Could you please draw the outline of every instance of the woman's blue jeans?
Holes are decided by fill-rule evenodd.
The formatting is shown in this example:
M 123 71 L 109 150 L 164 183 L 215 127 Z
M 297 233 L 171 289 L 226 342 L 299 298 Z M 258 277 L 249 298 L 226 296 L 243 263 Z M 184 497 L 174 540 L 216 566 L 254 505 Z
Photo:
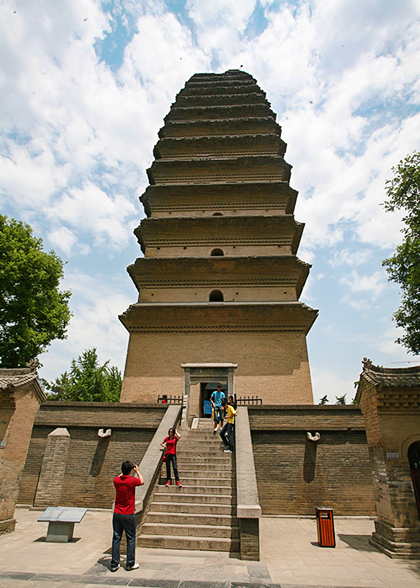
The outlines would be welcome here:
M 233 451 L 233 430 L 234 424 L 232 423 L 226 423 L 225 425 L 220 432 L 220 435 L 223 442 L 225 446 L 229 446 L 229 450 Z M 227 441 L 226 438 L 226 433 L 227 435 Z
M 173 472 L 174 471 L 175 480 L 179 482 L 179 476 L 177 466 L 177 462 L 176 455 L 170 454 L 166 454 L 166 461 L 167 477 L 167 481 L 171 482 L 171 470 L 170 465 L 172 461 Z
M 127 546 L 126 565 L 131 568 L 135 562 L 136 527 L 136 522 L 135 515 L 125 515 L 117 513 L 113 513 L 113 530 L 112 553 L 111 567 L 117 567 L 120 562 L 120 545 L 123 533 L 125 530 L 127 542 Z

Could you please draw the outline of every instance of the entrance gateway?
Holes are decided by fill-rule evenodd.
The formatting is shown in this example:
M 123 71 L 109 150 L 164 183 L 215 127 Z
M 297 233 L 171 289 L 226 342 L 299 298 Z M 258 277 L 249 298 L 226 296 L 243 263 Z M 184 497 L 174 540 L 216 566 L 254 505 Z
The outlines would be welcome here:
M 184 369 L 184 401 L 183 424 L 187 425 L 192 418 L 205 416 L 204 401 L 208 399 L 204 395 L 204 389 L 208 390 L 208 397 L 212 391 L 208 384 L 220 382 L 226 389 L 225 393 L 227 397 L 234 394 L 234 371 L 238 366 L 238 364 L 226 363 L 187 363 L 180 366 Z

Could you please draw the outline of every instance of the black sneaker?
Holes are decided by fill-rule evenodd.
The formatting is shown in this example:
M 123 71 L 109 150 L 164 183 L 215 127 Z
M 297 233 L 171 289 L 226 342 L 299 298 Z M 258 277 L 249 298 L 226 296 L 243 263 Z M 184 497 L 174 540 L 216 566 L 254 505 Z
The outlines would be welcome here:
M 120 568 L 120 564 L 115 565 L 117 566 L 111 566 L 110 569 L 111 572 L 115 572 Z
M 138 563 L 135 563 L 131 566 L 126 566 L 126 569 L 129 570 L 134 570 L 139 568 L 140 567 Z

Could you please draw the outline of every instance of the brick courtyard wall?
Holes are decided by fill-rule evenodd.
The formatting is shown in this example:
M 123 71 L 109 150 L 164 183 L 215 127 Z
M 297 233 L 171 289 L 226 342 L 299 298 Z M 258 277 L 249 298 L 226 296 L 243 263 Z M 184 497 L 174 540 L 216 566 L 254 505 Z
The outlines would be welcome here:
M 2 439 L 3 445 L 0 451 L 0 533 L 14 531 L 15 525 L 14 512 L 18 497 L 19 484 L 28 450 L 35 415 L 38 410 L 40 402 L 39 397 L 35 391 L 34 385 L 31 381 L 26 386 L 10 391 L 1 391 L 0 398 L 0 421 L 2 425 Z
M 140 462 L 166 410 L 165 405 L 141 405 L 137 404 L 46 402 L 37 414 L 25 466 L 22 477 L 18 502 L 22 504 L 33 504 L 37 502 L 37 493 L 41 490 L 39 486 L 44 457 L 46 453 L 48 435 L 57 428 L 65 427 L 70 435 L 69 445 L 63 478 L 62 489 L 59 501 L 60 506 L 70 506 L 111 508 L 115 493 L 112 481 L 115 476 L 119 474 L 122 461 L 129 459 Z M 111 437 L 102 438 L 98 436 L 98 429 L 112 429 Z
M 294 406 L 264 407 L 249 407 L 250 422 L 260 502 L 264 514 L 313 515 L 316 507 L 332 507 L 336 515 L 375 515 L 375 507 L 372 477 L 363 418 L 359 408 L 351 406 Z M 307 440 L 307 432 L 322 434 L 318 442 Z

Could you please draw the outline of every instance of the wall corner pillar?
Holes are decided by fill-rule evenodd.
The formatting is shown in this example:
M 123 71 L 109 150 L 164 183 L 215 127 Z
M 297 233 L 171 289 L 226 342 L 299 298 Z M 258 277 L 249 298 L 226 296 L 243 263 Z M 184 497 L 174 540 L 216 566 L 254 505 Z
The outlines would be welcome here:
M 59 506 L 64 480 L 68 453 L 70 445 L 70 434 L 66 428 L 57 428 L 48 435 L 46 447 L 42 464 L 34 505 L 38 507 Z

